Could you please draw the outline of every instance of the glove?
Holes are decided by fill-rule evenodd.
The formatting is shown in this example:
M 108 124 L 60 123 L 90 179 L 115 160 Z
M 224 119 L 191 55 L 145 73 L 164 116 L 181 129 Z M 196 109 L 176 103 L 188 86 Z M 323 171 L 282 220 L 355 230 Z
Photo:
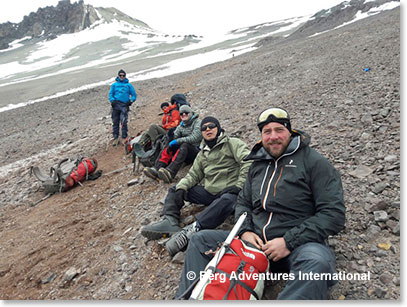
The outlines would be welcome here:
M 183 206 L 184 202 L 184 201 L 186 198 L 186 191 L 182 189 L 179 189 L 175 191 L 174 200 L 177 205 L 179 205 Z
M 241 190 L 242 189 L 235 186 L 230 186 L 228 187 L 227 187 L 221 191 L 221 194 L 225 194 L 227 193 L 231 194 L 238 195 Z
M 172 140 L 169 144 L 169 147 L 172 149 L 178 146 L 178 143 L 176 139 Z

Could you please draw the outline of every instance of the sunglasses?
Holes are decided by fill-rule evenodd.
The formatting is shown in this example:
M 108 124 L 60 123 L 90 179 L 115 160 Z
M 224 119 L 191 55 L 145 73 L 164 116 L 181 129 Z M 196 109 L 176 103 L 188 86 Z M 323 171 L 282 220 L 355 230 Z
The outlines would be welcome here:
M 289 122 L 290 118 L 288 114 L 285 110 L 278 108 L 271 108 L 264 110 L 259 116 L 257 121 L 257 125 L 260 125 L 268 120 L 270 116 L 276 118 L 276 119 L 287 120 L 288 120 Z
M 216 124 L 212 123 L 208 123 L 210 124 L 204 125 L 202 126 L 201 129 L 202 132 L 207 130 L 208 128 L 210 129 L 214 129 L 216 126 L 217 128 Z
M 119 77 L 125 77 L 125 75 L 123 74 L 119 74 Z
M 181 116 L 185 115 L 189 115 L 189 112 L 184 112 L 180 113 Z

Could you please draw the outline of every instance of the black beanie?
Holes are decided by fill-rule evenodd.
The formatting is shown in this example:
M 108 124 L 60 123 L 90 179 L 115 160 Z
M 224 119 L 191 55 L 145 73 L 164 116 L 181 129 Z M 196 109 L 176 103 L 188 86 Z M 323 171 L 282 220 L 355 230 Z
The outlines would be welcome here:
M 211 141 L 206 141 L 205 139 L 205 143 L 211 148 L 217 143 L 217 140 L 222 131 L 219 121 L 214 117 L 210 116 L 206 116 L 201 122 L 201 129 L 202 127 L 202 126 L 208 123 L 214 123 L 217 127 L 218 130 L 215 139 Z
M 217 126 L 218 130 L 218 135 L 219 135 L 221 131 L 221 127 L 219 122 L 216 118 L 211 116 L 208 116 L 204 118 L 201 122 L 201 129 L 203 125 L 209 123 L 209 122 L 213 123 Z
M 126 72 L 122 69 L 120 71 L 119 69 L 118 75 L 122 73 L 123 74 L 126 76 Z
M 164 107 L 169 107 L 169 103 L 167 102 L 163 102 L 160 107 L 162 109 Z

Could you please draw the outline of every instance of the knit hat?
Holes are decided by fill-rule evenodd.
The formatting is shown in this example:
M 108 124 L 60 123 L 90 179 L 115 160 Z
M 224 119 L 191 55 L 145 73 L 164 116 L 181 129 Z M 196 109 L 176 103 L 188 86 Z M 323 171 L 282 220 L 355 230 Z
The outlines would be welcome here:
M 191 108 L 189 106 L 185 105 L 184 105 L 180 107 L 179 111 L 180 115 L 185 112 L 185 113 L 189 113 L 188 115 L 188 119 L 186 120 L 182 120 L 182 116 L 181 119 L 184 124 L 187 124 L 192 117 L 193 116 L 193 112 Z
M 192 113 L 193 113 L 192 109 L 187 105 L 182 105 L 179 110 L 180 113 L 186 112 L 191 114 Z
M 162 110 L 163 108 L 164 107 L 169 107 L 169 103 L 167 102 L 163 102 L 160 107 Z
M 217 134 L 215 138 L 213 140 L 209 141 L 208 141 L 204 139 L 205 143 L 211 148 L 216 145 L 218 138 L 222 131 L 219 121 L 214 117 L 210 116 L 206 116 L 201 122 L 201 129 L 205 124 L 210 123 L 212 123 L 216 125 L 217 129 Z
M 123 74 L 126 76 L 126 72 L 122 69 L 120 69 L 118 73 L 118 75 Z
M 221 131 L 221 127 L 219 122 L 216 118 L 211 116 L 208 116 L 204 118 L 201 122 L 201 129 L 202 127 L 202 126 L 208 123 L 213 123 L 217 126 L 218 130 L 218 135 L 219 135 Z

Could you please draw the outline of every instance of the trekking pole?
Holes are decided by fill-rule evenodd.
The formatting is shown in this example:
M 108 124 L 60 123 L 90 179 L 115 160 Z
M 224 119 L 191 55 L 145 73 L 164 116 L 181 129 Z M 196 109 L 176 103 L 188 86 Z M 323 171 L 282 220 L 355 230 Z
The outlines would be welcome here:
M 228 246 L 230 245 L 233 239 L 237 234 L 246 217 L 247 217 L 247 212 L 244 212 L 239 218 L 221 247 L 216 253 L 212 259 L 207 265 L 207 269 L 204 275 L 200 280 L 192 292 L 190 299 L 195 301 L 205 286 L 207 282 L 215 272 L 217 266 L 220 261 L 224 255 Z

